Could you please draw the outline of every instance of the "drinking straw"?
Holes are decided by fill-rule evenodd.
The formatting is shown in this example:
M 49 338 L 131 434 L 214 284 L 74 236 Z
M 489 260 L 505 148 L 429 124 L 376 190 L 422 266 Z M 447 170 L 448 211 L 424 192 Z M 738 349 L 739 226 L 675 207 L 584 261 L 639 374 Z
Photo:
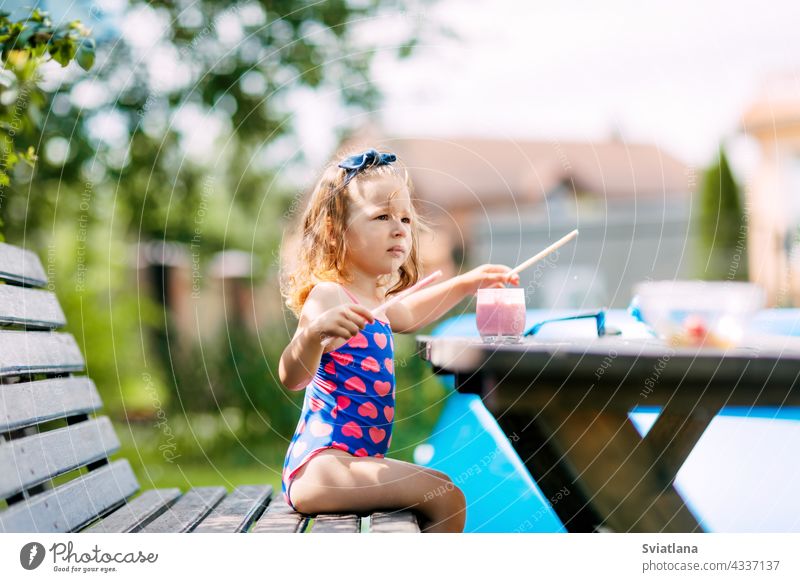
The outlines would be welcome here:
M 578 230 L 576 229 L 571 232 L 529 259 L 517 266 L 509 272 L 509 275 L 518 273 L 534 264 L 570 241 L 578 235 Z
M 370 312 L 374 317 L 383 310 L 387 309 L 396 303 L 404 299 L 421 288 L 429 284 L 434 280 L 442 275 L 442 271 L 438 270 L 418 281 L 417 283 L 401 292 L 379 306 L 375 308 Z M 321 344 L 324 349 L 334 338 L 334 336 L 329 336 L 322 340 Z

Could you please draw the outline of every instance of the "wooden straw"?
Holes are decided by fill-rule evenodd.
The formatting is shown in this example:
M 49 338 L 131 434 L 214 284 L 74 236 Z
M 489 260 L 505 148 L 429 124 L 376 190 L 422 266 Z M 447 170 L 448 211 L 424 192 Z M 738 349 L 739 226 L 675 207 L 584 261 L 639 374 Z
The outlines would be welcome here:
M 517 266 L 509 272 L 509 275 L 518 273 L 534 264 L 543 258 L 550 254 L 576 237 L 579 231 L 576 229 L 571 232 L 529 259 Z

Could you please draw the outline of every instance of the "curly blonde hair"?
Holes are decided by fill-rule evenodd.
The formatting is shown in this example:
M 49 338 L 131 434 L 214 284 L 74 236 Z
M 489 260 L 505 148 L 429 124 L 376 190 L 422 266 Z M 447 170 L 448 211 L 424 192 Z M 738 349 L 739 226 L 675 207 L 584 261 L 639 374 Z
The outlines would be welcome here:
M 299 318 L 303 306 L 314 285 L 327 281 L 340 283 L 353 281 L 353 275 L 348 271 L 346 261 L 347 253 L 345 233 L 352 196 L 350 184 L 376 176 L 395 176 L 404 182 L 411 196 L 411 246 L 409 256 L 396 272 L 382 277 L 378 287 L 387 288 L 386 297 L 396 294 L 413 285 L 421 278 L 421 263 L 418 250 L 420 232 L 431 232 L 431 228 L 420 215 L 416 200 L 413 195 L 413 185 L 406 167 L 398 160 L 390 164 L 370 166 L 357 174 L 348 185 L 344 184 L 346 170 L 337 166 L 340 160 L 361 150 L 350 148 L 340 154 L 326 167 L 311 194 L 308 205 L 300 221 L 301 228 L 298 253 L 293 268 L 281 271 L 280 290 L 287 307 Z

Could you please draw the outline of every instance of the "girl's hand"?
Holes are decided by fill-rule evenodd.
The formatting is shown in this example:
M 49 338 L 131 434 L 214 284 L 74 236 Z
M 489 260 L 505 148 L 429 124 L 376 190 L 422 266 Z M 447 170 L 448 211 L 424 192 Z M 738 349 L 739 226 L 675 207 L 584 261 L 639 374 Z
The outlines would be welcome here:
M 504 265 L 490 264 L 484 264 L 460 276 L 462 280 L 466 294 L 475 294 L 479 288 L 502 288 L 506 284 L 519 285 L 520 279 L 518 273 L 509 274 L 512 268 Z
M 324 312 L 310 323 L 310 332 L 321 341 L 327 337 L 336 337 L 348 340 L 353 337 L 369 323 L 374 322 L 374 318 L 368 309 L 362 305 L 352 303 L 339 305 Z

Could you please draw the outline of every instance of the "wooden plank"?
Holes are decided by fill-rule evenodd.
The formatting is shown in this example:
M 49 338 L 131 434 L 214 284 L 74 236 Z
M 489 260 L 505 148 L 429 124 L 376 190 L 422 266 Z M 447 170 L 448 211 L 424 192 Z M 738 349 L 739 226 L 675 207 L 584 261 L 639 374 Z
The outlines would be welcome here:
M 198 525 L 226 495 L 226 489 L 222 487 L 198 487 L 191 490 L 183 496 L 160 516 L 141 529 L 140 533 L 181 533 L 190 531 Z
M 84 361 L 79 349 L 72 335 L 67 333 L 49 332 L 0 331 L 0 376 L 11 376 L 23 374 L 40 373 L 78 372 L 84 369 Z
M 0 280 L 4 280 L 23 284 L 29 286 L 33 286 L 44 287 L 47 283 L 47 277 L 38 256 L 33 252 L 14 246 L 4 243 L 0 243 Z
M 150 490 L 144 492 L 103 519 L 83 531 L 83 533 L 131 533 L 137 531 L 161 515 L 180 497 L 181 493 L 177 487 L 168 489 Z
M 419 533 L 421 532 L 416 514 L 410 510 L 401 510 L 403 511 L 385 512 L 379 512 L 373 513 L 370 517 L 370 522 L 369 533 Z
M 251 533 L 298 533 L 304 530 L 308 522 L 308 516 L 296 512 L 290 507 L 286 503 L 282 495 L 277 495 L 269 505 L 267 509 L 251 531 Z
M 89 414 L 102 408 L 102 402 L 94 382 L 87 377 L 67 377 L 12 384 L 0 385 L 0 432 L 5 432 L 55 419 L 81 414 Z
M 0 446 L 0 498 L 5 498 L 58 475 L 107 457 L 119 449 L 120 445 L 110 421 L 107 417 L 99 417 L 67 427 L 8 441 Z
M 238 487 L 219 504 L 214 509 L 191 533 L 240 533 L 246 531 L 263 512 L 268 504 L 273 492 L 272 485 L 250 485 Z
M 53 329 L 62 327 L 67 323 L 64 314 L 55 295 L 50 291 L 7 285 L 0 285 L 0 325 L 23 325 L 27 328 L 36 329 Z
M 0 513 L 0 533 L 27 532 L 51 533 L 77 531 L 88 523 L 118 506 L 137 491 L 139 486 L 127 460 L 121 459 L 66 483 L 56 488 L 37 495 L 26 501 L 17 503 Z
M 315 517 L 312 526 L 311 533 L 360 533 L 360 520 L 359 516 L 352 514 L 323 514 Z

